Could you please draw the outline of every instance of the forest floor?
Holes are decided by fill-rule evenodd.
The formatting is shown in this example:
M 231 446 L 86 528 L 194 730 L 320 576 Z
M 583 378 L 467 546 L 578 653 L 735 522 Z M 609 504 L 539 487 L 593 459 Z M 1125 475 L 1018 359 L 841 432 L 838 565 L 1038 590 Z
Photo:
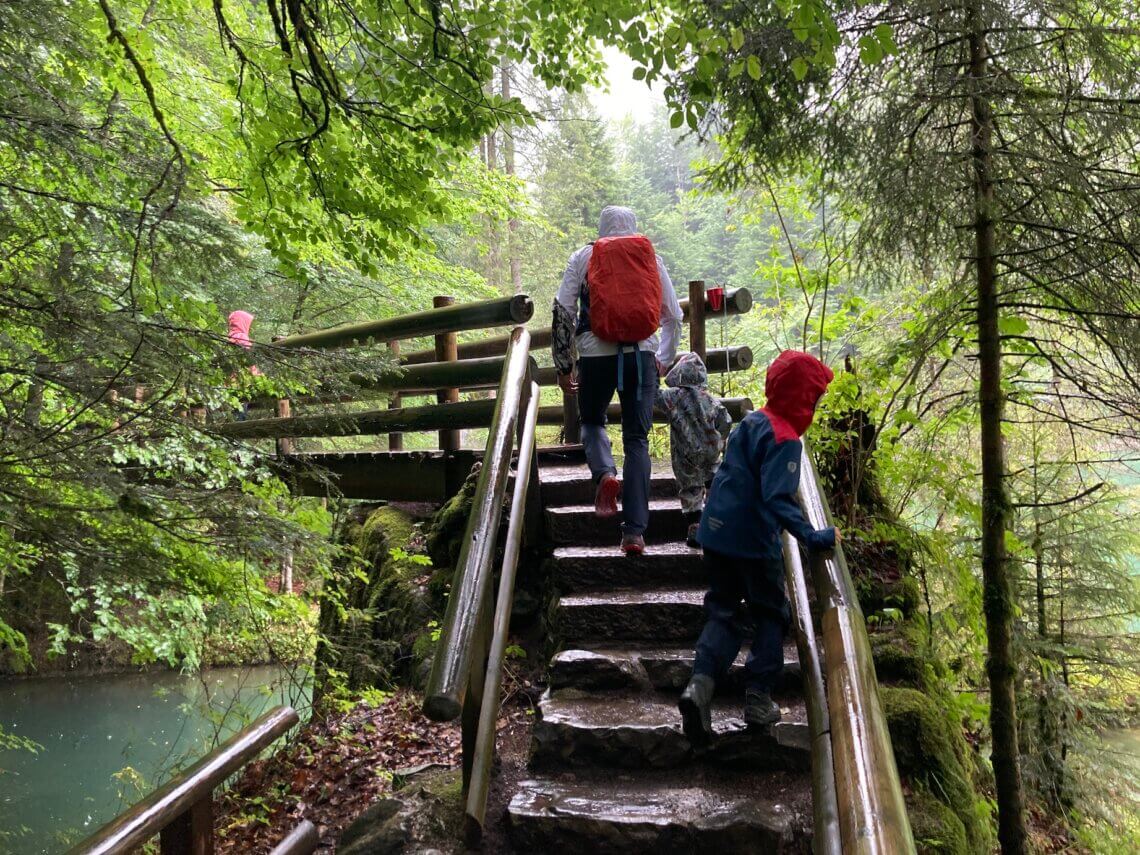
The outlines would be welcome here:
M 249 765 L 221 800 L 215 822 L 219 835 L 217 853 L 267 853 L 305 818 L 317 825 L 320 843 L 317 853 L 335 853 L 344 830 L 364 811 L 381 800 L 392 798 L 414 805 L 415 816 L 407 843 L 409 851 L 462 852 L 463 808 L 460 778 L 460 732 L 458 724 L 441 724 L 428 720 L 421 712 L 422 694 L 402 688 L 376 707 L 362 703 L 346 712 L 334 713 L 306 725 L 275 755 Z M 505 680 L 497 734 L 498 768 L 492 778 L 483 851 L 507 851 L 505 811 L 516 784 L 525 773 L 536 691 L 528 681 L 512 673 Z

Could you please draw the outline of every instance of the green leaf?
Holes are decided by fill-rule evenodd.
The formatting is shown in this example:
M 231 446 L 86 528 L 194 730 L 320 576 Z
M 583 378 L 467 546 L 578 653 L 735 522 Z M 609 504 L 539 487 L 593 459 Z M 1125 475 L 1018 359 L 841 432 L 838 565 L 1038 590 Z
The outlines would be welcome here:
M 998 325 L 999 333 L 1004 336 L 1009 335 L 1021 335 L 1028 331 L 1029 327 L 1028 321 L 1023 318 L 1015 316 L 1007 316 L 999 319 Z
M 875 36 L 867 34 L 863 36 L 858 40 L 858 44 L 861 61 L 869 66 L 877 63 L 882 59 L 884 54 L 881 44 Z
M 677 130 L 685 121 L 684 115 L 679 111 L 673 113 L 670 118 L 670 127 Z
M 806 77 L 808 70 L 808 64 L 805 58 L 800 56 L 793 59 L 791 63 L 791 69 L 797 80 L 802 80 Z
M 632 76 L 634 80 L 641 80 L 645 79 L 648 70 L 644 67 L 638 67 L 634 69 Z
M 756 55 L 749 55 L 746 64 L 748 74 L 751 79 L 755 81 L 759 81 L 761 76 L 762 71 L 759 59 Z
M 744 33 L 742 29 L 734 27 L 731 33 L 730 42 L 733 50 L 739 50 L 743 47 L 745 39 Z

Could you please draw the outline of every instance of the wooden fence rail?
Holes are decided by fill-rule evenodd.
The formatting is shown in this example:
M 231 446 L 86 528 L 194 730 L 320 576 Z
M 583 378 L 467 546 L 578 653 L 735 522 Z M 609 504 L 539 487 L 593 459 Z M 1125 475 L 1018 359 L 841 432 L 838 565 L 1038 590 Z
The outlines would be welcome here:
M 273 342 L 277 347 L 294 348 L 328 349 L 367 343 L 373 341 L 381 343 L 390 341 L 439 335 L 461 331 L 527 323 L 533 315 L 535 305 L 527 295 L 515 296 L 479 302 L 459 304 L 385 319 L 349 324 L 318 331 L 284 337 Z M 433 348 L 430 358 L 423 361 L 436 361 L 436 352 Z
M 213 790 L 298 722 L 298 715 L 291 707 L 278 707 L 265 714 L 194 764 L 69 851 L 69 855 L 126 855 L 159 834 L 161 855 L 206 855 L 213 852 Z M 289 852 L 300 853 L 313 851 L 295 848 Z

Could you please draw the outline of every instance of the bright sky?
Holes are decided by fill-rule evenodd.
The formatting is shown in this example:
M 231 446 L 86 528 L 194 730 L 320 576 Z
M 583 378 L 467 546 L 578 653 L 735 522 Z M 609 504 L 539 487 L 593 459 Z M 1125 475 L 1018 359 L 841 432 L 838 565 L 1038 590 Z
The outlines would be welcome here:
M 647 120 L 652 113 L 655 105 L 664 102 L 660 94 L 654 92 L 642 81 L 633 80 L 634 62 L 615 48 L 607 47 L 602 52 L 608 66 L 608 92 L 596 90 L 592 93 L 594 103 L 602 117 L 607 120 L 620 119 L 631 113 L 638 123 Z

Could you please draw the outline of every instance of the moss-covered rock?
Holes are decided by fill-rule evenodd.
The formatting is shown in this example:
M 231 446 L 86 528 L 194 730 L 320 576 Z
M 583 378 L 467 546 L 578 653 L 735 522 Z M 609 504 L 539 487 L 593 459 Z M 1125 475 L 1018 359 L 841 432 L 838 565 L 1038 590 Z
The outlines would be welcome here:
M 334 683 L 351 691 L 388 682 L 434 613 L 422 581 L 427 570 L 407 552 L 416 531 L 415 520 L 398 508 L 389 506 L 356 510 L 340 535 L 342 554 L 322 592 L 319 626 L 321 639 L 316 656 L 318 694 Z M 394 557 L 393 550 L 406 557 Z
M 925 684 L 928 664 L 921 652 L 922 648 L 921 629 L 911 622 L 879 624 L 870 628 L 869 639 L 877 676 L 880 681 L 886 683 L 902 683 L 915 687 L 921 687 Z
M 990 830 L 979 818 L 968 755 L 969 749 L 958 726 L 933 697 L 915 689 L 883 686 L 880 690 L 899 772 L 919 788 L 924 788 L 958 818 L 964 830 L 969 852 L 986 852 L 990 844 Z
M 908 813 L 917 850 L 924 855 L 971 855 L 978 850 L 971 849 L 964 824 L 951 808 L 921 787 L 907 793 L 906 800 Z

